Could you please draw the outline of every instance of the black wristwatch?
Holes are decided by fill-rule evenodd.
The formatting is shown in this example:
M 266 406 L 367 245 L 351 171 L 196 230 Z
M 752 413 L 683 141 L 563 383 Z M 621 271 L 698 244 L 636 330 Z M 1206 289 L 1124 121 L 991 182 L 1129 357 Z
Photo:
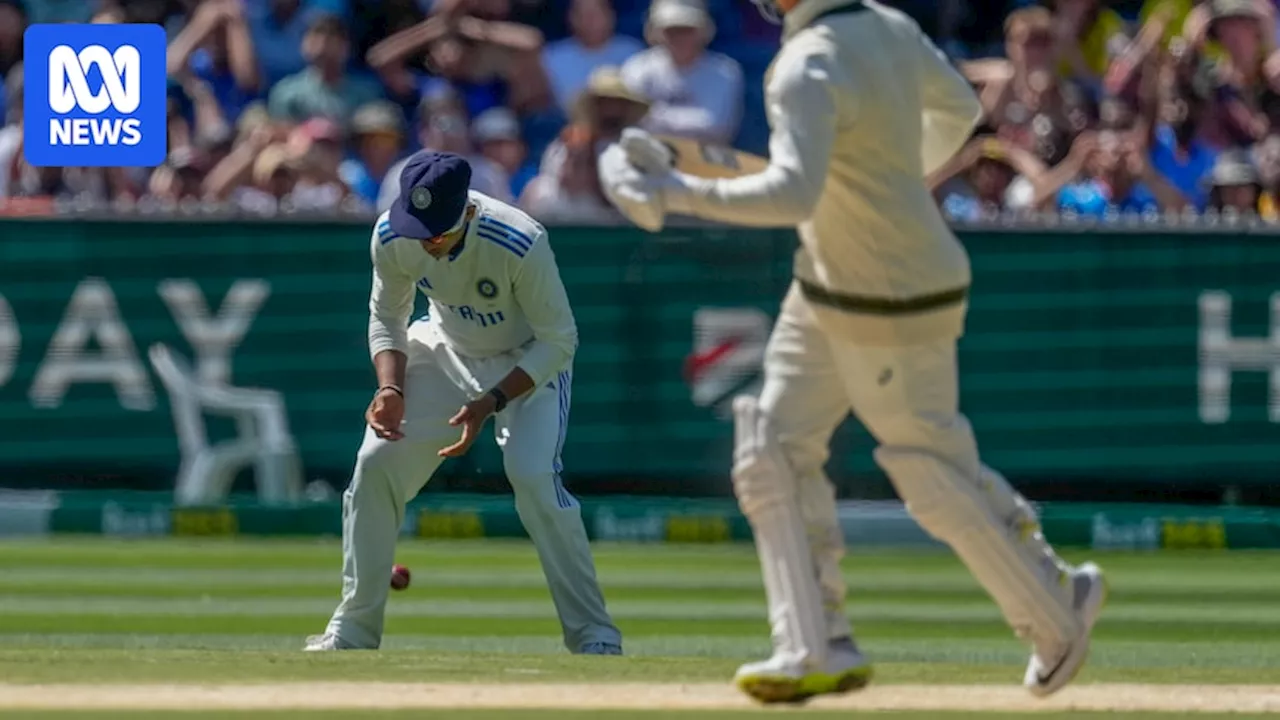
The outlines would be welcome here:
M 499 388 L 495 387 L 489 391 L 489 394 L 495 398 L 495 414 L 503 411 L 507 405 L 509 401 L 508 397 Z

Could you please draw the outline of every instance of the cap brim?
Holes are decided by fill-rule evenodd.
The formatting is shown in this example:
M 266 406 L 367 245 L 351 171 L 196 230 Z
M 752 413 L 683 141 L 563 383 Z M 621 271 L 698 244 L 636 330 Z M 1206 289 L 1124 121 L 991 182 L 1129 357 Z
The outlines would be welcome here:
M 466 214 L 465 205 L 463 211 L 457 219 L 448 226 L 441 228 L 432 228 L 410 213 L 406 203 L 410 201 L 406 195 L 396 199 L 389 209 L 388 219 L 391 230 L 399 236 L 422 240 L 430 239 L 446 233 L 460 226 Z

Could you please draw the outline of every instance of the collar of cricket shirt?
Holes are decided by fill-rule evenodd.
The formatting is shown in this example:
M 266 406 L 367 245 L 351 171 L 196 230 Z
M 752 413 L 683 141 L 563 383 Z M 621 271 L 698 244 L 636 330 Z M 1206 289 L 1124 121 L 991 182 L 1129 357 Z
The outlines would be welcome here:
M 448 254 L 447 257 L 450 262 L 454 261 L 462 252 L 466 244 L 467 238 L 470 228 L 470 220 L 467 220 L 464 226 L 460 237 L 458 241 Z
M 870 9 L 860 0 L 804 0 L 784 16 L 784 36 L 788 38 L 819 21 L 835 15 L 860 13 Z

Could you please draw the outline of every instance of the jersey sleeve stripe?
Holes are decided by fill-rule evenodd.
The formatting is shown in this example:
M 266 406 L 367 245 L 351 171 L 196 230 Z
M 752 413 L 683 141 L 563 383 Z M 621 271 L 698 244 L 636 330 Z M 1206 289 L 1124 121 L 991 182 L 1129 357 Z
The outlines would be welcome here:
M 508 237 L 521 246 L 527 251 L 532 245 L 533 241 L 528 235 L 509 225 L 493 218 L 489 217 L 485 217 L 481 219 L 481 225 Z
M 376 229 L 380 242 L 384 245 L 399 237 L 390 228 L 389 220 L 384 219 L 378 224 Z
M 489 228 L 483 226 L 477 230 L 477 235 L 506 249 L 519 257 L 523 258 L 527 252 L 527 248 L 520 246 L 517 242 L 506 235 L 501 235 Z

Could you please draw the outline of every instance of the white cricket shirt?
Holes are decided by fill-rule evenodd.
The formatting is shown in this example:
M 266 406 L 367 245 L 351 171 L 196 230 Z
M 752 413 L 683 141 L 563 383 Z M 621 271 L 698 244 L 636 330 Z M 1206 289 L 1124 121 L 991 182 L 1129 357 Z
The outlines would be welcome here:
M 517 208 L 472 190 L 468 200 L 477 207 L 475 217 L 469 222 L 460 245 L 448 256 L 436 259 L 426 252 L 418 239 L 402 237 L 391 231 L 386 211 L 377 219 L 371 241 L 373 276 L 370 304 L 369 341 L 371 357 L 387 349 L 408 352 L 407 328 L 414 304 L 415 288 L 429 299 L 428 322 L 437 326 L 449 345 L 464 357 L 484 358 L 524 347 L 519 364 L 539 386 L 568 366 L 579 342 L 575 321 L 544 227 Z
M 830 292 L 872 299 L 869 312 L 832 311 L 810 302 L 842 332 L 871 344 L 913 343 L 961 333 L 966 304 L 963 299 L 925 312 L 885 313 L 873 306 L 911 306 L 917 300 L 965 292 L 971 279 L 967 254 L 946 224 L 923 178 L 961 149 L 981 115 L 981 105 L 969 85 L 910 18 L 869 0 L 861 7 L 846 0 L 804 0 L 785 17 L 784 42 L 766 77 L 766 109 L 771 128 L 769 168 L 756 175 L 720 180 L 685 179 L 692 193 L 672 198 L 671 209 L 729 223 L 760 226 L 797 226 L 802 245 L 795 258 L 796 278 Z

